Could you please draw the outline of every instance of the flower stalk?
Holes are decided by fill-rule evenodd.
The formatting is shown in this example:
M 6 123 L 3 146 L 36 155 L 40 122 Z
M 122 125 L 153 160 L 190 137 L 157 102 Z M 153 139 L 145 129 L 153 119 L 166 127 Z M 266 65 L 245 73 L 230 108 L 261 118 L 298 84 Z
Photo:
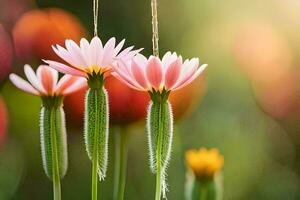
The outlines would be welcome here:
M 52 97 L 42 97 L 43 103 L 41 111 L 40 127 L 41 139 L 41 146 L 43 162 L 44 169 L 47 176 L 52 180 L 53 184 L 53 188 L 54 200 L 61 200 L 61 189 L 60 180 L 65 174 L 67 170 L 67 145 L 66 136 L 65 119 L 64 112 L 62 106 L 62 97 L 58 96 Z
M 108 96 L 106 91 L 104 87 L 104 82 L 103 75 L 95 74 L 89 77 L 88 84 L 90 88 L 87 92 L 85 102 L 85 122 L 84 120 L 85 131 L 84 135 L 85 137 L 86 149 L 89 157 L 92 162 L 92 200 L 97 200 L 98 178 L 98 174 L 100 181 L 104 179 L 106 175 L 107 162 L 108 154 L 108 123 L 109 125 L 108 114 L 109 111 L 108 106 Z
M 123 126 L 119 128 L 120 131 L 114 135 L 116 139 L 115 142 L 115 172 L 114 177 L 115 175 L 114 195 L 114 199 L 117 200 L 123 200 L 126 182 L 127 161 L 128 151 L 128 140 L 129 134 L 126 126 Z

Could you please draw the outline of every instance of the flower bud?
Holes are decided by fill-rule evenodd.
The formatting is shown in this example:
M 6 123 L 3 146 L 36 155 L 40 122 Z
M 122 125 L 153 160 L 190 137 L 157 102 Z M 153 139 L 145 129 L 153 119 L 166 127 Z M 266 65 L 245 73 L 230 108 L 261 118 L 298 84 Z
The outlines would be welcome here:
M 53 178 L 53 167 L 58 167 L 58 171 L 60 179 L 62 179 L 66 173 L 68 164 L 67 147 L 67 141 L 65 121 L 65 117 L 64 112 L 62 106 L 62 97 L 44 97 L 40 115 L 40 129 L 41 145 L 41 149 L 43 164 L 44 169 L 47 176 L 51 179 Z
M 105 179 L 106 174 L 108 155 L 108 138 L 109 134 L 108 130 L 109 122 L 109 117 L 108 96 L 106 90 L 103 88 L 92 88 L 87 91 L 85 102 L 86 108 L 85 112 L 84 123 L 85 129 L 84 133 L 86 148 L 89 157 L 92 162 L 97 162 L 98 174 L 101 180 Z
M 186 185 L 186 196 L 188 200 L 218 200 L 222 199 L 222 181 L 221 170 L 224 163 L 224 159 L 222 155 L 220 155 L 218 149 L 212 149 L 208 150 L 204 148 L 197 150 L 190 150 L 186 152 L 186 161 L 188 169 Z
M 202 148 L 198 150 L 190 150 L 186 152 L 186 162 L 188 167 L 194 174 L 196 178 L 197 179 L 201 181 L 210 180 L 208 179 L 213 179 L 216 174 L 220 172 L 222 168 L 224 163 L 224 159 L 217 149 L 210 149 L 210 150 L 203 148 Z
M 147 116 L 147 125 L 148 143 L 150 159 L 150 168 L 153 173 L 159 173 L 161 180 L 162 193 L 164 198 L 166 197 L 167 186 L 166 179 L 166 172 L 171 155 L 172 144 L 173 134 L 173 116 L 172 112 L 171 105 L 167 99 L 169 94 L 162 94 L 155 93 L 157 94 L 152 94 L 152 100 L 149 106 Z

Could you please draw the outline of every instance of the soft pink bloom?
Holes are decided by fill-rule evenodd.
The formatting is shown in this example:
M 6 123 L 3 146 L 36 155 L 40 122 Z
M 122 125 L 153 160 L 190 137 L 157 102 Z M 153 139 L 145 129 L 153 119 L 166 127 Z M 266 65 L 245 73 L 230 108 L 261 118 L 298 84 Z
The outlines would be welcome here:
M 68 63 L 68 65 L 59 62 L 48 60 L 43 60 L 53 68 L 63 73 L 77 76 L 81 76 L 86 77 L 93 74 L 93 72 L 103 74 L 107 71 L 106 76 L 111 72 L 111 67 L 113 63 L 120 59 L 127 61 L 137 54 L 141 50 L 136 50 L 132 51 L 133 46 L 127 48 L 120 52 L 124 44 L 125 40 L 122 40 L 116 47 L 116 40 L 114 37 L 108 40 L 104 47 L 99 37 L 95 36 L 90 43 L 84 38 L 82 38 L 78 46 L 74 41 L 70 40 L 66 40 L 65 43 L 66 48 L 56 45 L 53 49 L 58 56 Z
M 182 57 L 177 55 L 176 53 L 167 52 L 160 61 L 159 57 L 151 56 L 148 59 L 144 56 L 140 54 L 136 55 L 131 61 L 118 62 L 114 67 L 115 73 L 112 74 L 132 88 L 142 91 L 151 91 L 153 90 L 162 92 L 162 90 L 171 91 L 177 90 L 189 84 L 200 75 L 207 66 L 207 64 L 199 65 L 199 58 L 193 58 L 189 60 L 182 61 Z
M 40 65 L 35 73 L 29 64 L 24 66 L 24 71 L 28 81 L 26 81 L 17 75 L 15 74 L 10 74 L 9 78 L 15 86 L 24 91 L 38 96 L 55 96 L 66 95 L 81 89 L 86 86 L 86 82 L 85 78 L 77 77 L 70 75 L 64 75 L 58 82 L 58 71 L 55 70 L 46 65 Z

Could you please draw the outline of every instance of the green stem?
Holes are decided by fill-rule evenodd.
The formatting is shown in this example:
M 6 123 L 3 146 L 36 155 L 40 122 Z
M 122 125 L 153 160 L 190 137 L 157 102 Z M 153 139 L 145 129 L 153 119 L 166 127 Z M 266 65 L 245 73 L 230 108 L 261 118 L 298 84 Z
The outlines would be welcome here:
M 128 148 L 128 135 L 127 128 L 125 127 L 120 127 L 120 132 L 116 133 L 115 138 L 116 136 L 115 147 L 115 154 L 116 152 L 115 161 L 115 180 L 114 199 L 117 200 L 123 200 L 126 182 L 126 176 Z
M 95 118 L 95 122 L 94 143 L 93 149 L 92 166 L 92 200 L 97 200 L 97 192 L 98 186 L 97 188 L 98 182 L 98 172 L 97 174 L 98 166 L 98 129 L 99 117 L 96 116 Z M 98 107 L 97 109 L 98 103 L 98 90 L 95 90 L 95 110 L 98 111 Z
M 58 162 L 57 147 L 56 128 L 56 121 L 55 117 L 56 115 L 56 111 L 54 107 L 53 109 L 51 109 L 50 128 L 51 132 L 52 156 L 53 163 L 52 170 L 52 178 L 53 186 L 54 200 L 61 200 L 61 190 L 60 179 Z
M 156 157 L 157 162 L 156 165 L 157 170 L 156 173 L 156 189 L 155 200 L 160 200 L 161 198 L 161 186 L 162 188 L 161 181 L 161 154 L 162 148 L 161 150 L 162 145 L 162 141 L 163 137 L 162 132 L 162 121 L 161 123 L 162 115 L 162 107 L 163 102 L 160 102 L 159 105 L 159 115 L 158 131 L 159 129 L 158 136 L 157 146 Z
M 207 200 L 207 195 L 208 197 L 207 191 L 207 187 L 206 186 L 202 186 L 200 189 L 200 200 Z

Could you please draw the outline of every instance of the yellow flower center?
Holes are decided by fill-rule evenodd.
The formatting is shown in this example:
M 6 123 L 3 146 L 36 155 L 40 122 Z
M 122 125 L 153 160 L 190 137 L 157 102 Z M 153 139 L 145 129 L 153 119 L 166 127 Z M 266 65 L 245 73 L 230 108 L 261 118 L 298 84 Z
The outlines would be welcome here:
M 85 72 L 92 75 L 93 73 L 97 74 L 100 73 L 98 74 L 103 74 L 111 69 L 110 68 L 109 66 L 103 67 L 98 66 L 94 65 L 93 65 L 89 66 L 89 67 L 85 69 Z
M 223 166 L 224 162 L 224 159 L 217 149 L 212 149 L 208 150 L 204 148 L 202 148 L 198 150 L 190 150 L 186 152 L 186 162 L 188 166 L 193 172 L 195 174 L 196 178 L 201 180 L 204 179 L 204 180 L 213 178 L 215 174 L 219 172 Z

